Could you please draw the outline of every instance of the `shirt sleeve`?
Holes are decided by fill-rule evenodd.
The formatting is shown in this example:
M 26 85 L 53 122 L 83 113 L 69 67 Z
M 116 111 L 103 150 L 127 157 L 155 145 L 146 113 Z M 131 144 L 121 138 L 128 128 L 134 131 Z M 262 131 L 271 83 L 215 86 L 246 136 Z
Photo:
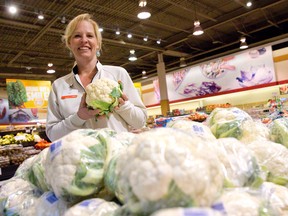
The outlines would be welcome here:
M 53 84 L 49 95 L 48 104 L 47 116 L 46 125 L 46 133 L 48 137 L 52 142 L 66 135 L 74 130 L 82 128 L 85 122 L 85 120 L 81 119 L 77 114 L 77 112 L 71 115 L 67 118 L 61 115 L 60 109 L 59 106 L 59 101 L 58 103 L 59 98 L 57 95 L 57 89 L 55 84 Z

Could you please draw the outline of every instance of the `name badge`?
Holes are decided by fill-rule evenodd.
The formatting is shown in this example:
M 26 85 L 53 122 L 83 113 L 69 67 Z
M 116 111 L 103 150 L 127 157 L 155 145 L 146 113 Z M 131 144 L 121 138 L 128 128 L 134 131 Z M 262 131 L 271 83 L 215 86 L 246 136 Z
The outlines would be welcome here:
M 78 90 L 76 89 L 70 89 L 72 90 L 64 91 L 62 97 L 61 95 L 61 99 L 66 99 L 77 98 L 78 96 Z

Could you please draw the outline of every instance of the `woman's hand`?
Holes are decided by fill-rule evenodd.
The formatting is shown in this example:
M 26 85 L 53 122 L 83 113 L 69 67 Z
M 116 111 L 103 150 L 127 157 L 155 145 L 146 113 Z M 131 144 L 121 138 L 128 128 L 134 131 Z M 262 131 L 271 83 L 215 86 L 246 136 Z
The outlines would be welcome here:
M 128 96 L 127 98 L 126 94 L 123 93 L 121 97 L 119 98 L 119 102 L 118 106 L 115 107 L 116 111 L 117 110 L 122 106 L 124 105 L 127 100 L 128 102 Z
M 87 108 L 86 99 L 86 93 L 84 93 L 81 99 L 81 101 L 78 109 L 77 114 L 81 119 L 86 120 L 90 119 L 91 118 L 96 118 L 94 117 L 100 113 L 100 110 L 98 109 L 95 110 Z M 101 117 L 100 115 L 98 118 Z

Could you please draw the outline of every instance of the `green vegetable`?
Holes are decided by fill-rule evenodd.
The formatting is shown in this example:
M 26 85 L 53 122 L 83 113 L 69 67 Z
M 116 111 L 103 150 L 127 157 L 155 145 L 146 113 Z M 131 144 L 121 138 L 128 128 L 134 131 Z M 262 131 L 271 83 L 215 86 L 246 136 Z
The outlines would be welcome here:
M 86 102 L 89 108 L 94 109 L 99 109 L 101 112 L 97 115 L 106 115 L 108 118 L 108 114 L 113 111 L 114 107 L 116 107 L 119 103 L 119 98 L 121 97 L 122 93 L 122 86 L 121 82 L 116 82 L 116 81 L 105 78 L 101 78 L 96 80 L 87 86 L 86 89 L 87 96 L 86 97 Z
M 19 80 L 15 81 L 17 82 L 8 82 L 7 84 L 7 88 L 8 100 L 11 106 L 14 107 L 24 107 L 24 103 L 27 102 L 27 96 L 26 89 L 22 82 Z

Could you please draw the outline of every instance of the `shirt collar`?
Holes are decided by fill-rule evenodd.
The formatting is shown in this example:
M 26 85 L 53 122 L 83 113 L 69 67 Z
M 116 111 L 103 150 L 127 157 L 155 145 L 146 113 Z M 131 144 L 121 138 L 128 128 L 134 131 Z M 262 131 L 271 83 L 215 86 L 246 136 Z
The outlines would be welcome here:
M 102 71 L 103 66 L 100 62 L 99 59 L 96 64 L 97 70 L 98 72 Z M 78 74 L 78 67 L 76 63 L 75 63 L 72 69 L 72 71 L 74 74 L 74 75 Z

